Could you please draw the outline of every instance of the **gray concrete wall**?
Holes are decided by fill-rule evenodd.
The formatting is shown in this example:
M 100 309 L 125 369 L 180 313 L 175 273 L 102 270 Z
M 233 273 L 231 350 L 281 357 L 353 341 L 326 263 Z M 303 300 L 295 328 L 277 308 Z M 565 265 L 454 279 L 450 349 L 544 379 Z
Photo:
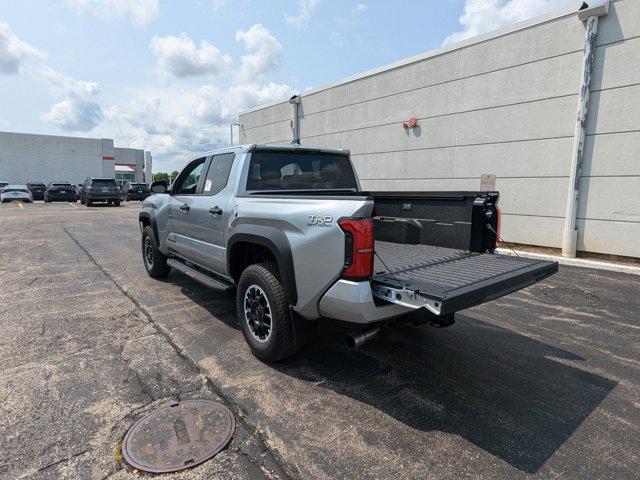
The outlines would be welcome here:
M 144 150 L 127 148 L 115 148 L 115 164 L 126 165 L 135 168 L 135 182 L 144 182 Z
M 115 163 L 131 164 L 136 166 L 136 181 L 143 181 L 144 150 L 125 148 L 115 148 L 113 139 L 98 139 L 4 132 L 0 132 L 0 180 L 18 184 L 33 182 L 68 181 L 75 184 L 82 182 L 87 176 L 115 178 Z
M 72 183 L 79 183 L 87 176 L 103 176 L 102 143 L 101 139 L 93 139 L 0 132 L 0 180 L 18 184 L 33 182 L 68 181 Z
M 564 12 L 529 22 L 503 33 L 473 40 L 454 48 L 425 55 L 302 94 L 300 122 L 301 143 L 350 149 L 364 189 L 376 190 L 478 190 L 482 173 L 495 173 L 503 215 L 502 234 L 506 241 L 561 248 L 585 29 L 577 14 Z M 640 0 L 619 0 L 612 4 L 609 16 L 601 18 L 596 51 L 585 165 L 582 171 L 578 218 L 579 250 L 640 257 L 640 177 L 640 19 Z M 240 114 L 242 143 L 290 142 L 292 107 L 285 101 Z M 418 118 L 419 128 L 406 131 L 401 124 L 411 116 Z

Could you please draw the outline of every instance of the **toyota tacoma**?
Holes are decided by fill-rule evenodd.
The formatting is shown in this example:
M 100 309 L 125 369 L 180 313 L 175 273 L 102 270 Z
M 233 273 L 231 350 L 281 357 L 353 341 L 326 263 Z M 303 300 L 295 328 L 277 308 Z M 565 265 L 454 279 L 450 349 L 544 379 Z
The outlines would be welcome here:
M 454 312 L 498 298 L 528 286 L 558 271 L 556 262 L 494 254 L 501 226 L 497 192 L 362 192 L 347 150 L 305 147 L 295 144 L 235 146 L 203 154 L 190 161 L 171 185 L 159 180 L 151 185 L 152 195 L 144 200 L 139 217 L 143 263 L 152 278 L 166 277 L 172 268 L 215 290 L 235 289 L 238 322 L 253 353 L 263 360 L 274 361 L 289 357 L 299 349 L 310 326 L 323 317 L 354 323 L 354 332 L 346 337 L 350 346 L 358 346 L 376 334 L 381 327 L 409 318 L 442 327 L 452 325 Z

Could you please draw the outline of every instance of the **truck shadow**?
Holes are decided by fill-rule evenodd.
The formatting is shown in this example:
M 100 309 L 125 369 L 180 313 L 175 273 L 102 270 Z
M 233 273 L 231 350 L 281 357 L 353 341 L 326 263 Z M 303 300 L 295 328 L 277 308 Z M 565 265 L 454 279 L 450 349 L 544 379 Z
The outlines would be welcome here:
M 425 431 L 437 430 L 458 435 L 523 472 L 536 473 L 616 386 L 617 382 L 570 365 L 567 362 L 583 362 L 582 357 L 514 332 L 466 315 L 458 315 L 455 327 L 437 330 L 426 326 L 400 325 L 381 334 L 358 350 L 350 350 L 342 345 L 342 335 L 351 329 L 341 322 L 321 321 L 317 334 L 294 358 L 268 366 L 286 375 L 315 384 L 373 407 L 414 429 Z M 178 274 L 166 280 L 181 286 L 182 293 L 211 313 L 218 320 L 238 330 L 233 293 L 211 295 L 211 291 Z M 206 355 L 218 355 L 211 345 Z
M 311 342 L 300 355 L 285 363 L 271 366 L 287 375 L 311 382 L 374 407 L 412 428 L 424 431 L 436 430 L 458 435 L 524 472 L 535 473 L 571 435 L 618 383 L 555 360 L 583 361 L 581 357 L 513 332 L 460 314 L 456 327 L 439 330 L 426 327 L 402 326 L 374 340 L 359 350 L 349 350 L 334 342 L 318 339 Z

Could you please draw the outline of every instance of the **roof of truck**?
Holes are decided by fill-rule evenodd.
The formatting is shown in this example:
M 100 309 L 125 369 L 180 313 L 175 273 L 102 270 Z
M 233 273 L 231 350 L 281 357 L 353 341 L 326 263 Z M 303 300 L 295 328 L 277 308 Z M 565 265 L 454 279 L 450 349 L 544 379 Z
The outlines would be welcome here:
M 250 152 L 256 150 L 279 150 L 302 151 L 308 151 L 320 153 L 349 154 L 349 150 L 343 149 L 335 149 L 322 147 L 306 146 L 294 143 L 290 144 L 252 144 L 236 145 L 217 149 L 201 153 L 193 157 L 194 159 L 199 157 L 230 152 L 241 153 Z

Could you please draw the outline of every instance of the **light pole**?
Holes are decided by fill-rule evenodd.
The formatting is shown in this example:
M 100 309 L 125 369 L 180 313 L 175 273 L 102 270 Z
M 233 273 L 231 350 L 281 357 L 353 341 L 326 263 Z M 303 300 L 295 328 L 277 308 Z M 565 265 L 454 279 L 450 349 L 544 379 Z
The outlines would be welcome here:
M 233 127 L 238 125 L 239 129 L 243 126 L 241 124 L 237 123 L 232 123 L 230 126 L 230 146 L 233 146 Z

